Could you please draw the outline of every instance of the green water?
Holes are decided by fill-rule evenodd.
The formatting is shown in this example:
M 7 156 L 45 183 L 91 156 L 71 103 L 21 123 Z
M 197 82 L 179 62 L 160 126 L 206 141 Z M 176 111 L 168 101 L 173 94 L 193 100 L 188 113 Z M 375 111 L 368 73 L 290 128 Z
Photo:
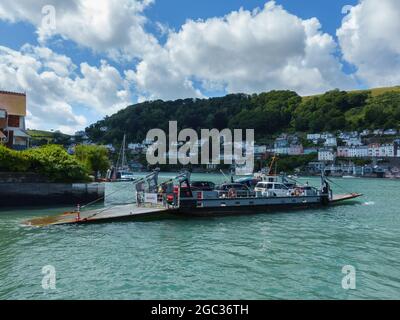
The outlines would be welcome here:
M 62 212 L 65 208 L 0 210 L 0 299 L 282 299 L 400 299 L 400 228 L 399 191 L 400 181 L 356 179 L 336 179 L 345 189 L 366 194 L 359 202 L 352 202 L 347 205 L 315 210 L 205 219 L 178 219 L 148 222 L 131 222 L 75 226 L 64 226 L 38 229 L 21 226 L 21 222 L 30 218 Z M 356 289 L 347 291 L 342 288 L 342 268 L 345 264 L 356 267 Z M 124 188 L 118 195 L 107 196 L 107 203 L 129 202 L 131 185 L 112 184 L 107 186 L 108 195 L 116 188 Z M 42 288 L 42 266 L 53 265 L 56 271 L 56 290 L 46 290 Z M 193 179 L 223 180 L 220 176 L 193 175 Z M 308 179 L 316 184 L 318 179 Z

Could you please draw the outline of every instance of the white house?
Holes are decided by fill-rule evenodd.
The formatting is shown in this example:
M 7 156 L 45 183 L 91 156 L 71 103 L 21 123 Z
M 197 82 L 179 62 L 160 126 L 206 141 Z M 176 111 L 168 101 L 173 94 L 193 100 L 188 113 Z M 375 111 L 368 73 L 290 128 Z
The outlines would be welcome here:
M 360 137 L 350 137 L 347 139 L 343 139 L 344 143 L 345 141 L 346 146 L 361 146 L 363 145 L 362 141 Z
M 302 145 L 301 144 L 295 145 L 290 145 L 288 152 L 288 155 L 303 155 L 304 153 L 304 149 Z
M 380 157 L 380 145 L 378 144 L 370 144 L 368 147 L 368 156 L 371 157 Z
M 368 155 L 371 157 L 396 157 L 395 148 L 394 144 L 388 144 L 382 145 L 376 144 L 372 144 L 368 146 Z
M 351 147 L 347 148 L 347 157 L 352 158 L 361 158 L 368 157 L 368 147 L 366 146 L 357 146 L 355 147 Z M 338 149 L 338 153 L 339 155 L 339 151 Z
M 330 137 L 326 138 L 324 145 L 327 147 L 336 147 L 337 145 L 337 138 L 335 137 Z
M 393 144 L 385 144 L 380 146 L 380 156 L 383 157 L 395 157 L 395 149 Z
M 336 157 L 336 152 L 332 149 L 320 149 L 318 152 L 318 160 L 321 161 L 334 161 Z
M 307 140 L 311 141 L 315 144 L 317 144 L 320 139 L 321 139 L 321 134 L 319 133 L 315 133 L 317 134 L 307 134 Z
M 389 130 L 385 130 L 383 134 L 386 135 L 397 135 L 397 130 L 393 129 L 387 129 Z

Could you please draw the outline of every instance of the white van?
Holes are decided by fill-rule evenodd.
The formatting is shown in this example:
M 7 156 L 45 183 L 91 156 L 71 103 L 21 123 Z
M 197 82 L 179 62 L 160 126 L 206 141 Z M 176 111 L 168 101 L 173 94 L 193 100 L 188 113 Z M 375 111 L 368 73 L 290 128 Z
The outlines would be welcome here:
M 290 189 L 282 183 L 276 182 L 259 182 L 254 189 L 256 193 L 261 194 L 261 196 L 276 197 L 285 197 L 290 196 Z

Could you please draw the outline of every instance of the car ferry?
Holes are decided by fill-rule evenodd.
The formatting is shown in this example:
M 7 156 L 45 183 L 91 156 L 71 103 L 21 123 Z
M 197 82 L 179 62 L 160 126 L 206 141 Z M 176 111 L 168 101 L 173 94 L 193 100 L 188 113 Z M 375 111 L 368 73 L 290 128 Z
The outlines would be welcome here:
M 66 224 L 82 224 L 96 222 L 106 222 L 128 220 L 139 220 L 158 219 L 174 217 L 209 216 L 230 215 L 274 212 L 290 209 L 302 209 L 327 206 L 347 200 L 358 198 L 363 195 L 356 193 L 334 196 L 327 178 L 321 173 L 321 188 L 290 182 L 283 176 L 264 174 L 255 175 L 255 179 L 259 181 L 254 189 L 246 185 L 235 182 L 227 183 L 210 190 L 212 185 L 205 182 L 197 183 L 190 183 L 190 173 L 184 173 L 158 185 L 158 171 L 133 182 L 136 189 L 136 200 L 134 204 L 112 206 L 95 210 L 84 210 L 79 206 L 73 211 L 65 213 L 59 216 L 29 220 L 26 224 L 33 226 L 42 226 Z
M 243 185 L 235 183 L 229 184 L 225 184 L 215 190 L 209 191 L 199 191 L 191 189 L 189 178 L 183 178 L 179 180 L 179 186 L 175 187 L 174 191 L 166 194 L 167 204 L 173 208 L 176 213 L 186 215 L 221 215 L 243 213 L 266 212 L 296 208 L 301 209 L 321 206 L 325 206 L 342 201 L 356 198 L 363 195 L 356 193 L 341 195 L 334 195 L 326 178 L 321 175 L 321 189 L 312 186 L 295 184 L 286 181 L 284 176 L 268 175 L 260 176 L 261 180 L 253 190 Z

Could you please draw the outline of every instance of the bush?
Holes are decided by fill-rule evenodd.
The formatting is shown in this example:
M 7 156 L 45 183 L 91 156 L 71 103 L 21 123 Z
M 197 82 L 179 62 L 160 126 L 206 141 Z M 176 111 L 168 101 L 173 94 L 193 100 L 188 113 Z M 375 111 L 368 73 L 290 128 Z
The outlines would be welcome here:
M 46 177 L 55 182 L 64 182 L 87 181 L 89 180 L 88 173 L 86 169 L 75 157 L 68 154 L 62 146 L 56 145 L 47 145 L 40 148 L 32 149 L 25 151 L 30 160 L 32 170 Z
M 30 165 L 29 159 L 25 153 L 9 149 L 7 147 L 0 145 L 0 171 L 13 172 L 25 172 L 29 169 Z
M 32 172 L 37 173 L 45 177 L 54 182 L 80 182 L 89 181 L 88 173 L 86 169 L 75 157 L 68 154 L 61 146 L 53 145 L 47 145 L 40 148 L 26 150 L 21 152 L 12 150 L 0 145 L 0 170 L 8 172 Z
M 110 166 L 108 155 L 108 151 L 105 147 L 101 146 L 93 145 L 79 145 L 75 147 L 75 154 L 77 158 L 85 167 L 89 172 L 96 174 L 100 172 L 104 174 Z

